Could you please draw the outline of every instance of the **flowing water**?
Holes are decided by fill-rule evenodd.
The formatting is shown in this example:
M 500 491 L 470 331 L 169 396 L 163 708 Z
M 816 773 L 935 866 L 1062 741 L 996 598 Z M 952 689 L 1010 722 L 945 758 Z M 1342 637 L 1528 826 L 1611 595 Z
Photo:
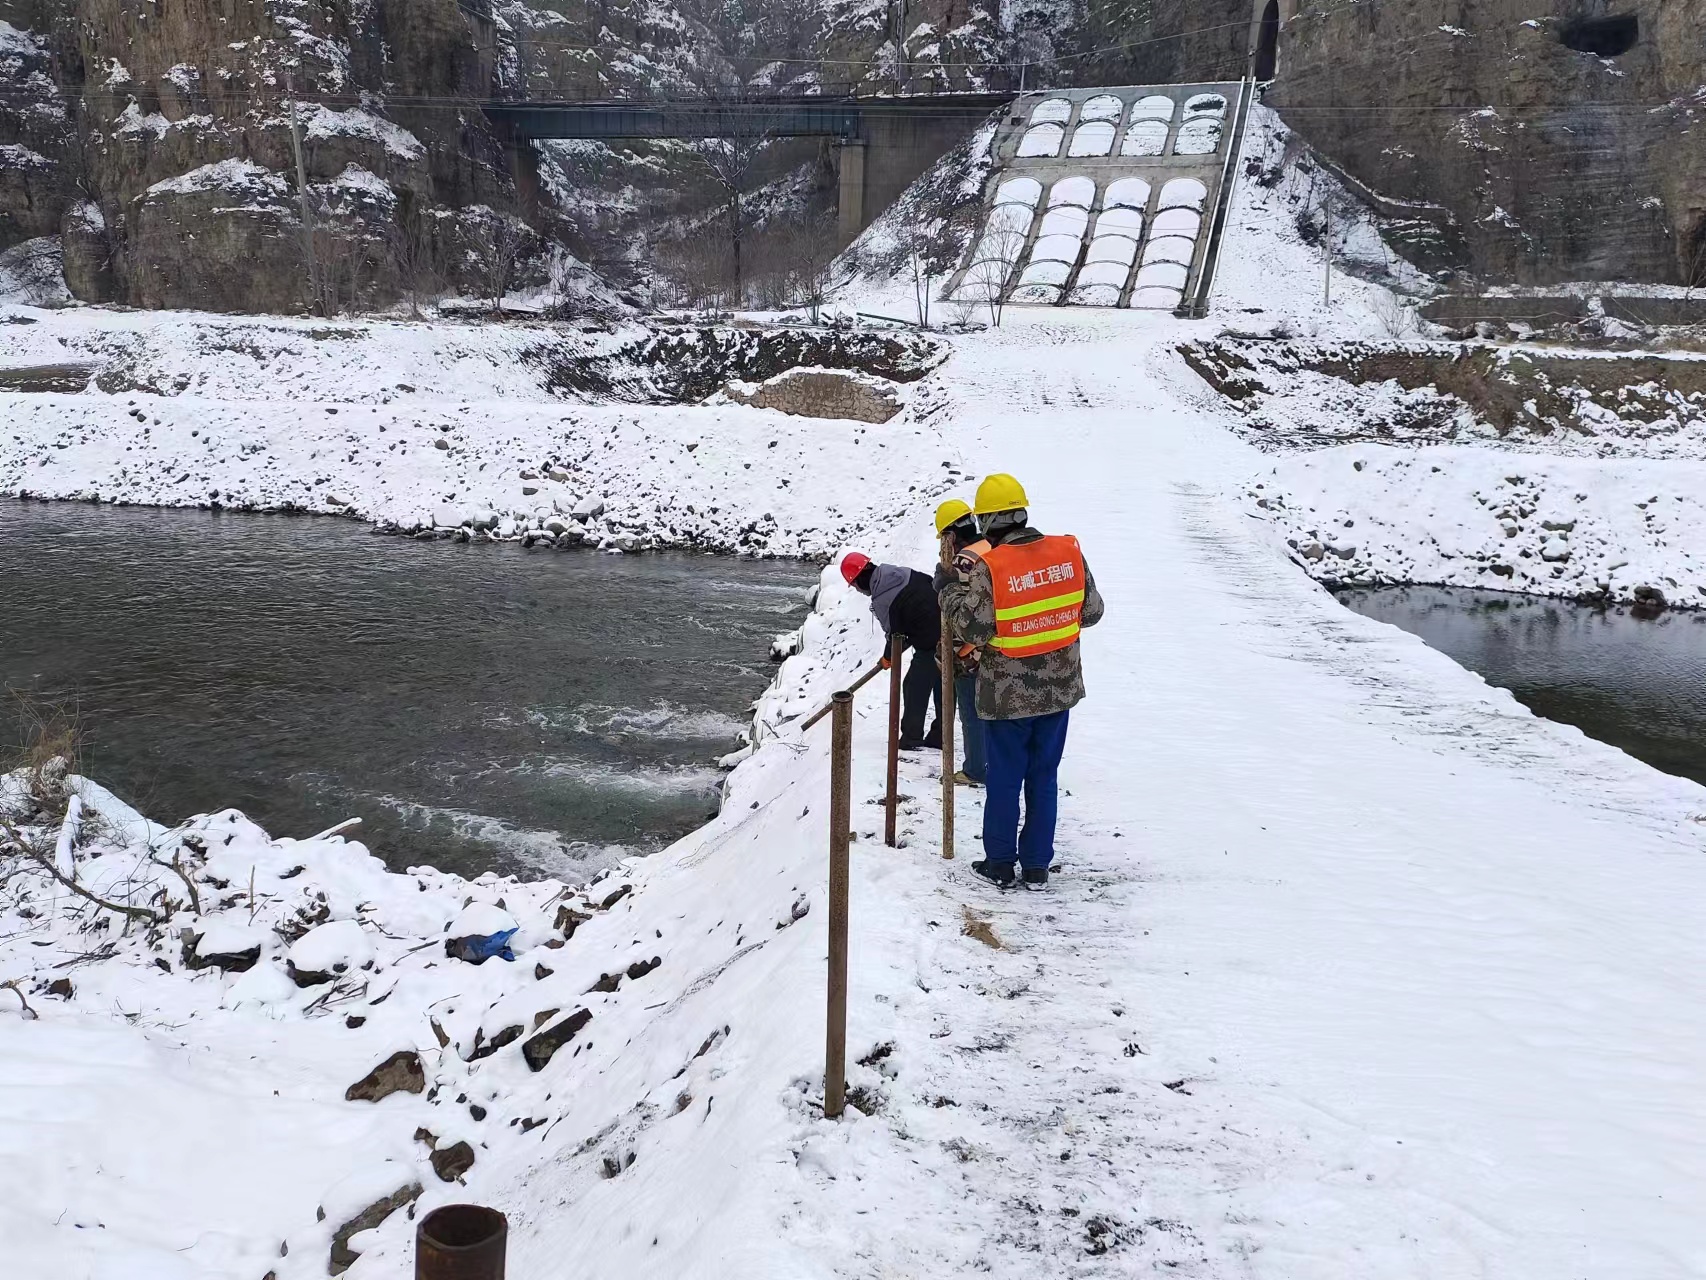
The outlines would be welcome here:
M 334 519 L 0 501 L 0 683 L 36 706 L 73 706 L 86 732 L 83 769 L 162 822 L 237 806 L 276 835 L 309 836 L 353 815 L 364 821 L 354 834 L 395 867 L 426 863 L 474 874 L 488 869 L 582 875 L 622 854 L 656 849 L 716 812 L 720 783 L 716 758 L 738 747 L 750 703 L 769 682 L 768 640 L 800 624 L 816 575 L 801 565 L 682 555 L 619 556 L 374 537 L 356 523 Z M 7 742 L 19 717 L 8 709 L 0 746 Z
M 1666 772 L 1706 783 L 1706 613 L 1673 611 L 1646 617 L 1627 607 L 1603 608 L 1541 597 L 1467 589 L 1404 587 L 1340 591 L 1339 599 L 1354 611 L 1402 627 L 1513 695 L 1540 716 L 1567 723 Z

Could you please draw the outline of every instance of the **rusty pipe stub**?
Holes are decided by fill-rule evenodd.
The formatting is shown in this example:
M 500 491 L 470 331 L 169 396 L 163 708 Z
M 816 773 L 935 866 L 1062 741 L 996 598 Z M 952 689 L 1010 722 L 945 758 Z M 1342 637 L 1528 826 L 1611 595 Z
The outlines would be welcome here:
M 504 1280 L 506 1259 L 508 1222 L 503 1214 L 491 1208 L 468 1204 L 442 1206 L 427 1214 L 417 1226 L 415 1280 Z

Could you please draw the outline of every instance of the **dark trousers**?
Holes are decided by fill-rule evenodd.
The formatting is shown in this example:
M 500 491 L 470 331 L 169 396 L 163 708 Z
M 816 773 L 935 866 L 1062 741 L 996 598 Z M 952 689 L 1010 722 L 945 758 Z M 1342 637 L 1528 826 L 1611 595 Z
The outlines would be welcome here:
M 985 741 L 985 723 L 978 717 L 976 709 L 976 674 L 955 676 L 956 706 L 963 742 L 963 771 L 972 782 L 981 784 L 985 782 L 987 774 L 987 763 Z
M 1026 869 L 1047 868 L 1052 864 L 1057 813 L 1057 776 L 1067 734 L 1069 711 L 1044 716 L 983 722 L 989 762 L 982 837 L 986 858 L 994 864 L 1020 862 Z M 1021 793 L 1024 801 L 1024 826 L 1020 829 Z
M 924 723 L 926 714 L 934 700 L 938 734 L 941 697 L 941 679 L 935 651 L 915 647 L 911 661 L 903 681 L 903 710 L 900 735 L 903 742 L 919 742 L 925 739 Z

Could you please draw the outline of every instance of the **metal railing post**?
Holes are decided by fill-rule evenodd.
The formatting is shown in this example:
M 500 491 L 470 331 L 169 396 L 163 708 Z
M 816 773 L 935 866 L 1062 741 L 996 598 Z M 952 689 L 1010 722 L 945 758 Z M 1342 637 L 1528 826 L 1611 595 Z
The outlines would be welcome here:
M 843 1114 L 846 1084 L 845 1073 L 848 946 L 852 768 L 853 692 L 840 690 L 833 697 L 829 822 L 829 900 L 824 1115 L 832 1119 Z
M 416 1237 L 415 1280 L 505 1280 L 508 1222 L 503 1214 L 491 1208 L 469 1204 L 455 1204 L 441 1207 L 427 1214 L 418 1224 Z
M 896 633 L 891 638 L 889 658 L 890 662 L 890 689 L 885 830 L 885 844 L 891 848 L 897 845 L 898 775 L 902 696 L 902 659 L 905 637 Z
M 941 772 L 942 776 L 942 858 L 954 859 L 955 815 L 955 729 L 956 725 L 954 647 L 945 609 L 942 615 L 938 660 L 941 667 L 941 707 L 940 720 L 942 732 Z

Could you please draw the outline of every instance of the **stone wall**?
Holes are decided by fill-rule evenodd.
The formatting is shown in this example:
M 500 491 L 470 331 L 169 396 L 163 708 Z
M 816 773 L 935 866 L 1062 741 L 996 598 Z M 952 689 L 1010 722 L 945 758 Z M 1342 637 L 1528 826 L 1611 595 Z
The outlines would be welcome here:
M 887 422 L 899 413 L 904 404 L 896 387 L 886 381 L 861 373 L 824 369 L 794 369 L 756 385 L 731 383 L 724 393 L 737 402 L 799 416 L 828 419 L 845 419 L 873 423 Z

